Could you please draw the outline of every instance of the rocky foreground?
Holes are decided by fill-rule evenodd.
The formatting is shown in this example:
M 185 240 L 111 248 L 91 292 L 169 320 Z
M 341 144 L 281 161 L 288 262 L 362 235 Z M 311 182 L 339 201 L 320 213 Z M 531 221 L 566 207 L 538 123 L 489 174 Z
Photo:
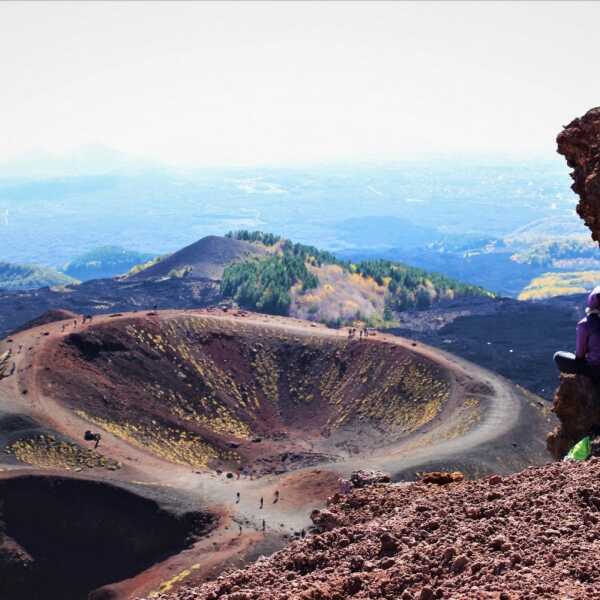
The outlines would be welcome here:
M 454 483 L 444 486 L 421 483 L 399 486 L 383 484 L 357 489 L 345 495 L 338 494 L 331 498 L 327 509 L 313 515 L 320 531 L 292 543 L 283 550 L 244 569 L 225 573 L 213 582 L 161 596 L 160 600 L 271 600 L 414 599 L 427 600 L 436 598 L 501 599 L 600 599 L 600 573 L 597 562 L 600 551 L 600 458 L 593 458 L 585 463 L 555 463 L 526 470 L 513 476 Z

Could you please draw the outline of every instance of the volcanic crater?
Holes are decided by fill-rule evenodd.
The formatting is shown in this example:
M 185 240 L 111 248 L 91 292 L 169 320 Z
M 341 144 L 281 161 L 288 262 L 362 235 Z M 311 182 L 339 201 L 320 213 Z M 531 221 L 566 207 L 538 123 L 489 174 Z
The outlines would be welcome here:
M 462 470 L 467 476 L 510 472 L 548 460 L 543 438 L 552 425 L 539 400 L 488 371 L 420 343 L 372 331 L 366 337 L 299 320 L 255 314 L 239 310 L 206 309 L 190 311 L 177 310 L 111 314 L 43 323 L 0 342 L 0 351 L 16 367 L 0 380 L 0 451 L 0 495 L 8 496 L 0 577 L 15 587 L 3 592 L 13 599 L 34 598 L 45 585 L 51 593 L 39 597 L 81 600 L 87 596 L 123 600 L 206 580 L 231 565 L 239 566 L 261 554 L 268 554 L 310 526 L 309 514 L 340 488 L 340 480 L 359 468 L 387 470 L 394 481 L 413 480 L 421 470 Z M 86 429 L 102 434 L 98 448 L 83 438 Z M 38 510 L 40 517 L 29 525 L 25 516 Z M 181 508 L 177 512 L 163 507 L 173 501 Z M 128 558 L 118 548 L 113 555 L 108 549 L 121 543 Z M 98 538 L 103 554 L 94 554 Z M 73 525 L 69 531 L 67 515 L 72 513 Z
M 261 472 L 341 459 L 393 444 L 432 422 L 443 412 L 452 394 L 453 379 L 445 368 L 402 347 L 369 339 L 363 341 L 308 332 L 305 327 L 291 328 L 253 322 L 184 314 L 163 320 L 149 316 L 120 319 L 88 327 L 56 341 L 46 352 L 40 383 L 44 394 L 56 397 L 88 421 L 167 460 L 197 468 L 224 468 Z
M 210 529 L 215 520 L 210 514 L 198 512 L 180 512 L 170 507 L 162 506 L 154 500 L 111 484 L 64 477 L 28 475 L 0 480 L 0 497 L 2 501 L 2 518 L 0 532 L 0 597 L 15 600 L 39 600 L 51 598 L 66 600 L 81 600 L 93 589 L 134 575 L 163 559 L 188 547 L 196 537 Z

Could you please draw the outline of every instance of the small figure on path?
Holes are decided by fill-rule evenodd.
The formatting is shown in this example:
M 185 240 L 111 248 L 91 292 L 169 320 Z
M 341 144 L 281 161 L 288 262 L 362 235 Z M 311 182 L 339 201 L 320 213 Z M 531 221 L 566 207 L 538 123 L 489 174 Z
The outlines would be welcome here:
M 84 434 L 84 440 L 87 441 L 94 441 L 95 443 L 94 449 L 97 449 L 101 440 L 101 434 L 96 432 L 97 433 L 87 430 Z
M 266 529 L 266 522 L 264 518 L 262 521 L 262 531 L 264 532 Z
M 263 509 L 264 503 L 264 499 L 262 496 L 260 499 L 260 509 Z
M 279 490 L 276 490 L 275 493 L 275 495 L 273 503 L 277 503 L 279 500 Z
M 239 504 L 240 500 L 240 492 L 238 491 L 236 495 L 236 504 Z

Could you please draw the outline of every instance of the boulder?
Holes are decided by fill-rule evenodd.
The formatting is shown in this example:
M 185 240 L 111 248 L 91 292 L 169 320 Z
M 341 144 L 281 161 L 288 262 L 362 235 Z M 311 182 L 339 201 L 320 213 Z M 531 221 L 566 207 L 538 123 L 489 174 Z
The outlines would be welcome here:
M 374 471 L 358 470 L 351 473 L 350 481 L 355 488 L 361 488 L 375 484 L 388 483 L 391 481 L 389 474 L 379 471 Z
M 577 213 L 583 220 L 592 233 L 592 237 L 596 242 L 600 242 L 600 107 L 589 110 L 584 116 L 575 119 L 564 128 L 557 138 L 558 153 L 566 157 L 567 163 L 573 170 L 571 176 L 574 182 L 572 186 L 573 190 L 580 198 L 577 208 Z
M 553 457 L 560 460 L 565 456 L 573 445 L 587 435 L 597 436 L 600 431 L 600 382 L 595 382 L 586 376 L 562 374 L 560 378 L 560 384 L 555 394 L 553 406 L 553 411 L 561 423 L 547 436 L 547 448 Z

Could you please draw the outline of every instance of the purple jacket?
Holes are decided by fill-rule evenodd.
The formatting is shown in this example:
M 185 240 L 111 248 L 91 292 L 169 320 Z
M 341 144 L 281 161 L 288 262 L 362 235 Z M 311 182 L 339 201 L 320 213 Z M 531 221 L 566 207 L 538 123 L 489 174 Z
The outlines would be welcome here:
M 591 327 L 588 315 L 578 323 L 576 331 L 576 357 L 579 359 L 585 359 L 588 363 L 596 366 L 600 366 L 600 332 Z M 588 310 L 596 311 L 600 311 L 600 286 L 595 288 L 590 294 L 588 298 Z

